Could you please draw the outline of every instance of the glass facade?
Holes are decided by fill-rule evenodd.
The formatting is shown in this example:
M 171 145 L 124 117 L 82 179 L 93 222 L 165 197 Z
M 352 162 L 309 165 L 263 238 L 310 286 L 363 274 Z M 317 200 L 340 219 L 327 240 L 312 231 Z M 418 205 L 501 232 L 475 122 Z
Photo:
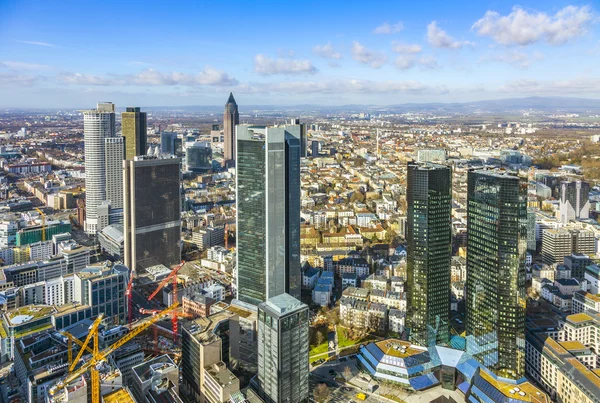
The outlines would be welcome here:
M 300 256 L 300 125 L 268 128 L 256 126 L 237 126 L 237 155 L 236 159 L 237 181 L 237 236 L 238 300 L 256 305 L 272 297 L 286 292 L 296 297 L 300 296 L 301 281 Z
M 527 184 L 525 180 L 509 173 L 491 170 L 469 171 L 468 178 L 468 222 L 467 261 L 466 312 L 467 352 L 496 374 L 505 378 L 518 379 L 524 376 L 524 350 L 525 344 L 524 329 L 526 297 L 525 292 L 525 261 L 527 245 Z
M 176 158 L 158 159 L 149 158 L 132 161 L 126 161 L 125 208 L 125 218 L 124 227 L 126 264 L 130 267 L 145 268 L 159 264 L 169 267 L 180 262 L 181 207 L 180 188 L 180 160 Z
M 147 116 L 145 112 L 140 112 L 140 107 L 127 107 L 125 112 L 122 113 L 122 135 L 125 141 L 125 159 L 132 159 L 136 156 L 145 155 L 148 147 L 147 142 Z
M 309 324 L 308 307 L 304 304 L 287 294 L 283 294 L 259 305 L 258 316 L 259 316 L 258 325 L 259 341 L 258 346 L 258 374 L 259 392 L 262 399 L 269 403 L 282 402 L 304 402 L 308 401 L 309 390 L 308 385 L 309 368 L 308 349 L 308 328 Z
M 408 289 L 407 298 L 409 335 L 413 343 L 424 346 L 431 346 L 448 343 L 449 337 L 450 285 L 451 275 L 451 211 L 452 201 L 451 168 L 441 165 L 410 162 L 407 167 L 407 220 L 406 224 Z

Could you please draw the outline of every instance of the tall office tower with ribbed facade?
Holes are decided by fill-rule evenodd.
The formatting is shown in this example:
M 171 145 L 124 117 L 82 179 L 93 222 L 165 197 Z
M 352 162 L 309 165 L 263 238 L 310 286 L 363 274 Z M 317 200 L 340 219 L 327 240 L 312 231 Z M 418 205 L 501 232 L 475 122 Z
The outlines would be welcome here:
M 498 376 L 511 379 L 521 379 L 525 373 L 525 318 L 526 296 L 525 282 L 526 278 L 525 265 L 527 246 L 527 184 L 526 180 L 506 171 L 494 170 L 476 170 L 468 173 L 467 242 L 466 328 L 467 342 L 467 352 Z
M 106 198 L 106 172 L 105 139 L 116 137 L 115 126 L 115 106 L 111 103 L 107 102 L 105 103 L 98 103 L 96 109 L 82 111 L 84 116 L 84 144 L 85 166 L 86 177 L 85 181 L 86 191 L 86 206 L 85 231 L 89 234 L 94 234 L 102 229 L 98 222 L 97 208 Z
M 300 251 L 300 125 L 277 126 L 273 127 L 237 125 L 236 188 L 237 212 L 237 292 L 238 300 L 255 305 L 285 292 L 299 299 L 301 286 Z
M 589 183 L 582 181 L 574 181 L 570 182 L 566 181 L 561 183 L 560 210 L 560 218 L 562 223 L 565 224 L 572 220 L 583 219 L 588 219 L 589 217 L 590 206 L 589 197 L 590 187 Z
M 225 107 L 223 122 L 224 140 L 224 165 L 227 166 L 235 164 L 236 152 L 236 127 L 239 123 L 239 117 L 238 106 L 234 98 L 231 92 Z
M 125 145 L 123 137 L 105 138 L 105 157 L 106 179 L 106 191 L 105 200 L 109 201 L 112 209 L 119 209 L 123 208 L 123 165 L 124 149 Z
M 123 160 L 124 206 L 124 222 L 123 226 L 125 265 L 133 269 L 142 270 L 155 265 L 161 264 L 169 267 L 181 262 L 181 249 L 180 245 L 181 229 L 180 162 L 180 158 L 157 158 L 153 156 L 138 156 L 131 160 Z
M 451 273 L 451 214 L 452 202 L 451 169 L 446 166 L 430 163 L 409 162 L 407 166 L 407 220 L 406 225 L 408 292 L 407 296 L 408 322 L 407 326 L 410 330 L 410 338 L 414 343 L 424 346 L 434 346 L 440 344 L 446 344 L 449 340 L 450 289 Z
M 139 107 L 127 107 L 125 112 L 122 112 L 121 119 L 122 135 L 125 141 L 125 159 L 133 159 L 133 157 L 138 156 L 145 155 L 148 148 L 147 139 L 147 115 L 145 112 L 141 112 Z

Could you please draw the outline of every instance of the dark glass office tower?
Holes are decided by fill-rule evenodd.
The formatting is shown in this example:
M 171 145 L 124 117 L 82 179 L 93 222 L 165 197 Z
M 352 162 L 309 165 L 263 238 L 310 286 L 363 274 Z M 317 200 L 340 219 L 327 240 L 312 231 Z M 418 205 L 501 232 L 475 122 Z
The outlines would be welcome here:
M 527 247 L 527 184 L 525 180 L 505 171 L 493 170 L 476 170 L 468 173 L 468 216 L 466 316 L 467 352 L 496 374 L 505 378 L 518 379 L 524 376 L 525 348 L 524 326 L 526 300 L 525 287 L 525 259 Z
M 237 142 L 236 170 L 237 236 L 237 286 L 238 300 L 256 305 L 282 293 L 287 293 L 300 299 L 301 278 L 300 265 L 300 125 L 290 125 L 273 127 L 238 125 L 236 130 Z
M 136 156 L 145 155 L 148 147 L 147 142 L 147 116 L 145 112 L 140 112 L 140 107 L 127 107 L 125 112 L 122 113 L 122 135 L 125 141 L 125 159 L 132 159 Z
M 180 245 L 181 231 L 180 162 L 180 158 L 158 158 L 150 156 L 139 156 L 123 162 L 124 176 L 124 243 L 125 265 L 132 269 L 141 270 L 155 265 L 162 264 L 168 267 L 179 263 L 181 259 Z
M 452 200 L 451 169 L 446 166 L 429 163 L 409 162 L 407 166 L 407 203 L 408 207 L 406 227 L 408 288 L 407 299 L 409 336 L 414 343 L 424 346 L 433 346 L 447 343 L 449 338 L 450 285 L 451 277 L 451 206 Z

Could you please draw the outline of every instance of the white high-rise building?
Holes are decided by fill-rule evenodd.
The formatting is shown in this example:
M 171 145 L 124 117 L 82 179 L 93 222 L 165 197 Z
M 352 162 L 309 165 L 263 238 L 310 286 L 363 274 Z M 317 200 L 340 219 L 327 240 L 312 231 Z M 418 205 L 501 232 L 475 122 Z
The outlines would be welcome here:
M 118 209 L 123 208 L 123 170 L 124 148 L 124 141 L 123 137 L 117 137 L 113 138 L 105 138 L 105 156 L 106 178 L 106 200 L 110 202 L 111 209 Z
M 582 181 L 574 181 L 572 182 L 562 182 L 561 185 L 560 212 L 560 219 L 563 224 L 567 224 L 569 221 L 579 219 L 585 219 L 589 218 L 590 205 L 589 200 L 589 195 L 590 187 L 589 183 Z
M 105 139 L 115 137 L 116 133 L 115 128 L 115 106 L 111 103 L 98 103 L 96 109 L 83 111 L 84 117 L 84 138 L 85 166 L 86 178 L 85 182 L 86 190 L 86 212 L 85 229 L 87 233 L 94 234 L 102 229 L 98 227 L 97 208 L 103 200 L 106 200 L 106 172 L 105 149 Z

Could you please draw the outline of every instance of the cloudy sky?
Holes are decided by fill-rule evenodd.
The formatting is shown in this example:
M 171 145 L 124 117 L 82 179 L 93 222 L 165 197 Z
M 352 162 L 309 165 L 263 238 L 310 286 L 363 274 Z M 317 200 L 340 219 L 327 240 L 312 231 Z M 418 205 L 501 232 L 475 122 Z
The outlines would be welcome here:
M 92 107 L 98 100 L 113 101 L 119 106 L 223 105 L 232 90 L 239 104 L 308 104 L 337 105 L 357 103 L 386 105 L 410 102 L 456 102 L 537 95 L 600 98 L 600 7 L 597 2 L 579 3 L 549 0 L 512 3 L 505 1 L 298 1 L 107 1 L 100 2 L 0 0 L 0 107 Z

